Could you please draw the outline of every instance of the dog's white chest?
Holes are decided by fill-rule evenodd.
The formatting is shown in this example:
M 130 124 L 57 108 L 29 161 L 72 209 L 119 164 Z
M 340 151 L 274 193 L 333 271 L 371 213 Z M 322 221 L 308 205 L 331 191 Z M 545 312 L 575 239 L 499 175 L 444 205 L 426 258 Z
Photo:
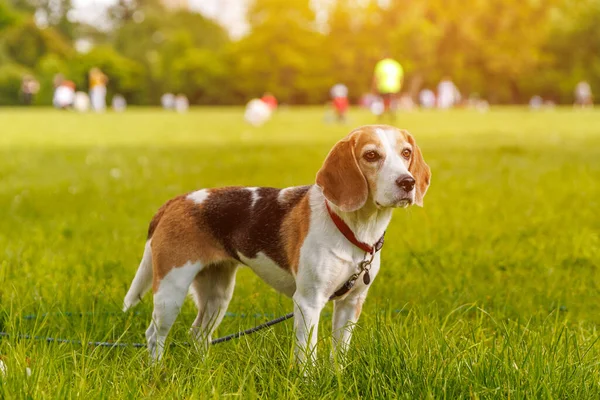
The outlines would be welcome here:
M 275 289 L 287 296 L 292 297 L 296 289 L 296 285 L 295 278 L 288 272 L 279 266 L 271 259 L 261 252 L 254 258 L 247 258 L 240 254 L 238 255 L 241 261 L 255 272 L 258 276 Z

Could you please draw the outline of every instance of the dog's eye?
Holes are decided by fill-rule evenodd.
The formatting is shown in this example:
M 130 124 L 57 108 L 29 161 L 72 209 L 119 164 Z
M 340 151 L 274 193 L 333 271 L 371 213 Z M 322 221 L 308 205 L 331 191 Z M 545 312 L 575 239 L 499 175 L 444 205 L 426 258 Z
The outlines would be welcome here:
M 410 159 L 411 153 L 412 153 L 410 149 L 404 149 L 401 154 L 402 154 L 403 157 L 407 159 Z
M 365 160 L 369 162 L 373 162 L 377 161 L 382 157 L 375 151 L 367 151 L 363 156 Z

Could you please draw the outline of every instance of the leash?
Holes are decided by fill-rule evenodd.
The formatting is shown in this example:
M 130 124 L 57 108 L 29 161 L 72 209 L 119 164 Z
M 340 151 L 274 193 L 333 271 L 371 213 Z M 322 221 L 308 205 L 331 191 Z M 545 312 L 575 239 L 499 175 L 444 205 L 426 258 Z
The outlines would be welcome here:
M 236 333 L 223 337 L 216 339 L 211 341 L 211 345 L 213 345 L 229 341 L 230 340 L 238 338 L 245 335 L 248 335 L 263 329 L 279 323 L 291 318 L 295 315 L 292 312 L 277 318 L 241 332 Z
M 14 337 L 20 339 L 40 341 L 44 341 L 48 343 L 87 345 L 93 347 L 120 348 L 125 348 L 129 347 L 136 348 L 143 348 L 147 347 L 146 343 L 135 343 L 137 342 L 126 343 L 103 341 L 93 341 L 85 342 L 78 340 L 38 336 L 34 336 L 26 334 L 12 334 L 0 331 L 0 339 L 4 337 Z M 292 312 L 245 330 L 212 340 L 210 344 L 214 345 L 226 342 L 247 335 L 254 333 L 287 320 L 293 317 L 294 313 Z M 359 274 L 353 274 L 345 284 L 328 299 L 331 300 L 346 293 L 354 284 Z M 78 313 L 67 312 L 58 314 L 71 317 L 74 316 L 93 315 L 93 313 Z M 22 319 L 31 320 L 36 318 L 37 314 L 27 314 Z M 178 343 L 189 347 L 189 342 Z M 118 315 L 115 313 L 104 313 L 107 315 Z M 256 314 L 254 316 L 264 316 L 267 314 Z M 237 314 L 227 313 L 231 316 L 238 316 Z M 171 343 L 171 347 L 177 344 L 177 343 Z M 140 315 L 137 311 L 134 315 Z M 46 313 L 42 317 L 50 315 Z M 242 316 L 247 316 L 244 314 L 238 314 Z M 338 292 L 344 292 L 339 295 Z
M 120 348 L 145 348 L 147 347 L 146 343 L 137 343 L 135 342 L 127 343 L 104 341 L 90 341 L 85 343 L 81 341 L 77 340 L 38 336 L 33 336 L 26 334 L 11 334 L 7 332 L 0 332 L 0 339 L 12 337 L 19 339 L 42 341 L 49 343 L 68 344 L 87 345 L 93 347 Z M 211 345 L 218 344 L 247 335 L 251 334 L 263 329 L 284 321 L 293 317 L 293 313 L 289 313 L 285 315 L 269 321 L 255 327 L 219 338 L 211 341 Z M 192 344 L 188 342 L 171 343 L 171 346 L 180 345 L 190 346 Z M 404 312 L 404 308 L 392 310 L 392 313 L 396 314 Z
M 92 316 L 96 315 L 115 316 L 121 316 L 126 315 L 122 311 L 114 312 L 104 312 L 100 313 L 88 312 L 73 312 L 68 311 L 64 312 L 58 312 L 38 314 L 33 313 L 24 315 L 20 319 L 27 320 L 34 320 L 40 317 L 43 318 L 50 316 L 75 317 Z M 237 318 L 273 318 L 275 315 L 272 313 L 256 313 L 250 314 L 242 313 L 226 312 L 224 317 Z M 144 315 L 144 313 L 137 311 L 129 313 L 131 314 L 129 315 L 140 316 Z
M 147 347 L 145 343 L 126 343 L 103 341 L 95 341 L 83 342 L 79 340 L 37 336 L 33 336 L 25 334 L 20 334 L 14 335 L 7 332 L 0 332 L 0 338 L 7 337 L 13 337 L 21 339 L 40 341 L 44 341 L 48 343 L 87 345 L 93 347 L 122 348 L 132 347 L 133 348 L 143 348 Z M 294 313 L 289 313 L 285 315 L 266 322 L 252 328 L 212 340 L 210 344 L 214 345 L 222 343 L 247 335 L 251 334 L 284 321 L 293 317 Z M 192 344 L 188 342 L 180 343 L 188 347 Z M 68 315 L 77 315 L 72 313 L 65 313 Z M 177 344 L 175 343 L 171 343 L 171 347 Z M 24 317 L 31 317 L 29 314 Z

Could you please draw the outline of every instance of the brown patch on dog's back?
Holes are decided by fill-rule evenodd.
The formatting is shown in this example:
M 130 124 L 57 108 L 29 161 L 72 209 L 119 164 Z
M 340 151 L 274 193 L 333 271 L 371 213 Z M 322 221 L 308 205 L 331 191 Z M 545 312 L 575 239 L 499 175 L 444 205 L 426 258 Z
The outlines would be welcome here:
M 181 195 L 169 200 L 161 206 L 153 217 L 149 225 L 148 230 L 147 239 L 151 239 L 158 225 L 164 214 L 166 209 L 174 202 L 179 201 L 185 196 Z
M 212 236 L 210 231 L 204 223 L 202 216 L 202 204 L 196 204 L 182 195 L 171 200 L 161 207 L 153 220 L 154 226 L 150 235 L 152 239 L 151 245 L 153 264 L 153 288 L 155 292 L 160 282 L 172 268 L 180 267 L 189 262 L 200 262 L 206 265 L 231 259 L 218 241 Z
M 287 258 L 287 262 L 294 274 L 297 274 L 300 255 L 300 251 L 309 229 L 309 223 L 311 210 L 310 208 L 309 197 L 306 193 L 295 206 L 286 216 L 281 227 L 281 234 L 284 244 Z

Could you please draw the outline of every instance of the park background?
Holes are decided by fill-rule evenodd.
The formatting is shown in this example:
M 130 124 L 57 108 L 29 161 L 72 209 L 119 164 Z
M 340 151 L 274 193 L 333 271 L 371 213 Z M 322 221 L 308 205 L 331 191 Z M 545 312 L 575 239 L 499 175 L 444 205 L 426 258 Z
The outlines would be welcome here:
M 152 398 L 417 399 L 599 399 L 600 387 L 600 110 L 572 108 L 574 84 L 586 79 L 598 94 L 600 71 L 600 1 L 530 0 L 339 1 L 257 0 L 251 3 L 223 0 L 212 4 L 247 4 L 246 22 L 222 27 L 202 14 L 162 7 L 156 0 L 116 5 L 79 24 L 67 0 L 0 0 L 0 105 L 16 105 L 23 74 L 32 74 L 42 83 L 36 107 L 0 107 L 0 330 L 10 335 L 0 339 L 0 358 L 7 370 L 0 377 L 0 399 Z M 167 199 L 201 188 L 234 185 L 283 187 L 311 183 L 331 147 L 356 127 L 378 121 L 367 109 L 351 108 L 345 124 L 324 123 L 329 109 L 323 106 L 332 83 L 345 82 L 354 101 L 370 88 L 374 64 L 387 49 L 406 70 L 405 94 L 436 85 L 445 74 L 451 77 L 465 96 L 476 92 L 493 104 L 486 112 L 468 107 L 449 110 L 415 109 L 398 113 L 395 124 L 412 132 L 434 174 L 423 206 L 396 211 L 386 235 L 381 272 L 372 285 L 347 356 L 340 364 L 330 362 L 332 305 L 323 310 L 319 333 L 319 358 L 308 376 L 294 364 L 292 321 L 212 348 L 207 358 L 190 346 L 188 330 L 197 313 L 191 301 L 187 301 L 171 332 L 164 364 L 151 366 L 144 348 L 102 348 L 71 343 L 46 343 L 44 338 L 141 344 L 152 314 L 152 297 L 148 294 L 133 311 L 121 313 L 122 301 L 139 264 L 150 219 Z M 241 268 L 228 314 L 215 336 L 238 332 L 290 311 L 293 302 L 269 287 L 248 269 Z M 122 93 L 133 106 L 123 112 L 79 113 L 43 107 L 51 102 L 53 75 L 62 73 L 86 91 L 89 68 L 97 66 L 110 76 L 109 94 Z M 262 127 L 245 123 L 243 103 L 270 90 L 284 103 Z M 166 91 L 185 93 L 194 104 L 211 104 L 178 113 L 154 107 Z M 497 103 L 525 103 L 534 94 L 567 106 L 528 108 Z M 26 340 L 18 335 L 30 335 L 43 340 Z
M 32 73 L 42 85 L 36 104 L 51 105 L 54 75 L 61 73 L 76 83 L 78 90 L 88 91 L 87 73 L 92 66 L 100 67 L 109 77 L 109 100 L 114 93 L 122 93 L 130 104 L 155 105 L 164 92 L 183 93 L 195 104 L 242 104 L 269 91 L 285 104 L 318 104 L 327 100 L 329 88 L 338 81 L 347 84 L 353 102 L 370 89 L 372 71 L 375 63 L 387 52 L 402 64 L 406 73 L 405 92 L 415 97 L 421 88 L 434 88 L 443 76 L 451 77 L 465 96 L 475 93 L 491 103 L 527 103 L 534 94 L 556 103 L 573 103 L 573 88 L 579 80 L 586 80 L 596 89 L 600 83 L 600 0 L 312 0 L 267 0 L 210 2 L 221 17 L 234 12 L 242 15 L 224 28 L 215 20 L 189 9 L 186 0 L 116 0 L 94 8 L 90 0 L 93 18 L 74 8 L 73 0 L 1 0 L 0 5 L 0 105 L 18 104 L 22 76 Z

